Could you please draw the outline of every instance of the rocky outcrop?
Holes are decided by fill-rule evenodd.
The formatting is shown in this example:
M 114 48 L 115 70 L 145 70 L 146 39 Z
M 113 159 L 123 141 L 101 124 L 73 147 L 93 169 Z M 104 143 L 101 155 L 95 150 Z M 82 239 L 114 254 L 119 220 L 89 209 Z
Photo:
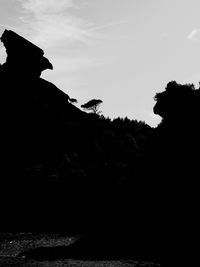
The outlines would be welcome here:
M 4 141 L 7 144 L 4 153 L 9 152 L 8 160 L 9 164 L 12 162 L 11 155 L 14 151 L 17 151 L 17 158 L 20 158 L 22 163 L 29 161 L 29 165 L 32 160 L 40 164 L 42 160 L 46 160 L 46 156 L 55 154 L 56 150 L 60 149 L 59 145 L 65 126 L 65 122 L 80 120 L 86 115 L 77 108 L 68 102 L 69 96 L 59 89 L 53 84 L 41 78 L 40 79 L 41 72 L 47 69 L 53 69 L 52 65 L 46 57 L 45 59 L 43 50 L 12 31 L 5 30 L 1 38 L 1 40 L 6 48 L 7 56 L 6 62 L 0 68 L 0 80 L 2 104 L 1 107 L 3 123 L 2 127 L 3 131 Z
M 44 57 L 44 51 L 32 43 L 10 30 L 5 30 L 1 37 L 1 40 L 6 48 L 7 58 L 6 62 L 2 67 L 10 71 L 13 70 L 14 73 L 18 75 L 21 71 L 22 71 L 28 75 L 36 77 L 40 75 L 43 70 L 49 69 L 53 69 L 52 65 L 46 57 Z
M 54 251 L 56 257 L 65 257 L 67 252 L 70 257 L 78 255 L 83 256 L 107 257 L 118 255 L 122 256 L 121 252 L 132 254 L 132 248 L 138 254 L 142 251 L 144 256 L 144 243 L 146 254 L 157 255 L 158 243 L 155 234 L 156 225 L 148 220 L 151 209 L 148 196 L 144 196 L 144 185 L 140 186 L 138 167 L 136 166 L 145 142 L 145 136 L 149 136 L 149 127 L 133 121 L 117 119 L 112 122 L 95 114 L 87 114 L 70 104 L 68 95 L 61 91 L 53 84 L 41 78 L 41 72 L 47 68 L 53 69 L 51 63 L 45 58 L 42 50 L 20 36 L 10 31 L 5 31 L 1 38 L 6 48 L 7 54 L 7 60 L 0 68 L 1 104 L 1 168 L 1 174 L 0 185 L 4 192 L 0 195 L 1 207 L 1 226 L 3 221 L 5 227 L 3 231 L 46 231 L 68 231 L 88 234 L 88 238 L 79 241 L 67 251 L 63 248 L 50 249 L 42 248 L 35 251 L 30 251 L 29 257 L 46 257 Z M 125 185 L 123 181 L 129 179 L 129 183 Z
M 1 40 L 6 48 L 7 56 L 6 62 L 0 66 L 1 109 L 1 170 L 0 185 L 3 191 L 0 197 L 1 202 L 5 201 L 1 212 L 10 218 L 8 210 L 14 211 L 12 216 L 15 217 L 15 211 L 23 214 L 22 207 L 25 200 L 29 205 L 27 212 L 32 212 L 35 206 L 37 209 L 45 203 L 40 200 L 45 196 L 48 198 L 47 194 L 51 195 L 48 187 L 34 186 L 32 177 L 37 178 L 37 181 L 44 182 L 50 173 L 54 173 L 54 169 L 57 168 L 60 159 L 63 155 L 63 150 L 69 151 L 73 135 L 68 135 L 68 124 L 73 123 L 77 123 L 85 119 L 87 114 L 83 112 L 73 105 L 69 103 L 69 96 L 62 91 L 53 84 L 45 80 L 40 77 L 42 71 L 53 68 L 52 64 L 44 56 L 43 50 L 27 40 L 12 31 L 5 30 L 1 38 Z M 34 176 L 35 169 L 39 170 L 39 174 Z M 11 196 L 8 204 L 7 195 Z M 50 209 L 46 202 L 46 210 Z M 37 199 L 34 195 L 37 194 Z M 19 205 L 22 208 L 18 209 Z

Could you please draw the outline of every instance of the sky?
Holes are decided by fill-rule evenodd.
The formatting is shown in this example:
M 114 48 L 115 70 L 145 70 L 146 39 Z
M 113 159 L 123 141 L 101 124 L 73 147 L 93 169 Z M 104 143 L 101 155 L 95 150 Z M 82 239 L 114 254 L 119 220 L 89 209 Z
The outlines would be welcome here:
M 104 116 L 112 118 L 125 117 L 144 121 L 154 127 L 160 122 L 160 117 L 153 114 L 154 98 L 155 94 L 164 90 L 169 81 L 174 80 L 180 83 L 191 83 L 198 84 L 200 77 L 200 0 L 194 0 L 0 0 L 0 36 L 5 29 L 13 30 L 42 48 L 46 56 L 54 66 L 54 70 L 47 70 L 43 72 L 42 77 L 52 82 L 71 97 L 78 100 L 78 107 L 91 99 L 96 98 L 102 100 L 101 110 Z M 2 43 L 0 43 L 0 63 L 5 62 L 6 54 Z

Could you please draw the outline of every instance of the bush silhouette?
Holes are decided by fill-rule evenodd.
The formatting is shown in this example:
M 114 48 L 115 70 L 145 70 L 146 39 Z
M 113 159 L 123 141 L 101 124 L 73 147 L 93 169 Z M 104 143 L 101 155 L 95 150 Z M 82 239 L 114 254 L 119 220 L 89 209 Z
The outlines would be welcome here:
M 197 230 L 195 223 L 197 219 L 196 207 L 197 199 L 197 182 L 196 175 L 198 172 L 198 152 L 200 147 L 199 134 L 200 134 L 198 122 L 199 118 L 199 95 L 200 89 L 195 89 L 194 85 L 190 84 L 181 85 L 173 81 L 168 83 L 164 92 L 156 94 L 155 99 L 157 102 L 154 108 L 154 112 L 162 117 L 162 121 L 154 131 L 152 141 L 151 148 L 149 154 L 151 157 L 150 165 L 155 166 L 154 176 L 157 187 L 160 191 L 159 198 L 162 204 L 160 208 L 164 211 L 160 213 L 163 219 L 162 223 L 166 233 L 163 237 L 166 243 L 170 244 L 170 248 L 165 256 L 170 262 L 174 258 L 179 261 L 182 253 L 186 253 L 185 261 L 195 257 L 196 250 L 193 245 L 187 245 L 193 243 L 193 237 Z
M 80 106 L 85 110 L 89 110 L 90 112 L 90 110 L 95 114 L 100 114 L 99 107 L 100 105 L 103 101 L 99 99 L 93 99 L 91 100 L 86 103 Z

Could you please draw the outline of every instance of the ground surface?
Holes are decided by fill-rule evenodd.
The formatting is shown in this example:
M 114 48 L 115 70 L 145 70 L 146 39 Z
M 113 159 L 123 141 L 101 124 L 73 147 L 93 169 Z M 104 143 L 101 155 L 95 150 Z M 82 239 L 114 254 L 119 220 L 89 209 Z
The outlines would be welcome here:
M 13 267 L 11 266 L 20 267 L 56 267 L 91 267 L 89 266 L 99 267 L 157 267 L 161 266 L 152 263 L 146 262 L 140 262 L 132 260 L 125 259 L 113 261 L 85 261 L 68 259 L 64 260 L 48 261 L 40 261 L 28 260 L 16 257 L 17 254 L 30 248 L 35 248 L 39 246 L 53 246 L 70 245 L 75 241 L 77 237 L 67 237 L 60 234 L 43 234 L 21 233 L 14 234 L 8 233 L 0 234 L 0 267 Z

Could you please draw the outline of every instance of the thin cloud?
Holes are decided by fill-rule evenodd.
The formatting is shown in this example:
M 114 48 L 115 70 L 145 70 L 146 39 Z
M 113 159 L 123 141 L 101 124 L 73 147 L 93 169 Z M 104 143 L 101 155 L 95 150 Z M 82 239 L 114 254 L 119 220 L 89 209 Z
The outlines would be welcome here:
M 30 39 L 37 44 L 45 47 L 50 46 L 54 46 L 63 42 L 69 42 L 67 43 L 76 42 L 89 43 L 96 36 L 90 29 L 91 25 L 87 22 L 81 19 L 70 14 L 70 9 L 76 8 L 73 0 L 19 0 L 21 4 L 23 14 L 22 12 L 21 20 L 26 27 L 24 30 L 31 33 Z
M 188 35 L 188 39 L 192 41 L 200 41 L 200 29 L 198 28 L 199 29 L 195 28 L 197 29 L 193 29 L 191 33 Z
M 86 52 L 85 54 L 84 46 L 89 45 L 94 45 L 100 40 L 104 40 L 103 35 L 99 33 L 94 24 L 84 19 L 77 15 L 74 15 L 74 10 L 80 7 L 76 5 L 74 0 L 17 0 L 20 6 L 20 17 L 18 17 L 20 22 L 15 26 L 6 28 L 11 29 L 28 39 L 43 49 L 44 49 L 46 55 L 53 65 L 55 72 L 49 74 L 53 83 L 55 77 L 64 77 L 67 73 L 69 80 L 74 71 L 81 71 L 87 68 L 97 67 L 108 63 L 97 56 L 90 55 Z M 77 43 L 79 48 L 78 55 L 74 55 L 74 50 L 77 46 Z M 70 55 L 71 47 L 73 53 Z M 49 75 L 45 71 L 45 75 Z
M 125 23 L 125 25 L 129 24 L 129 21 L 128 20 L 124 20 L 122 21 L 113 21 L 108 23 L 104 25 L 98 26 L 91 29 L 92 31 L 101 30 L 107 29 L 111 28 L 115 26 L 124 25 Z
M 96 67 L 107 64 L 107 62 L 103 60 L 97 59 L 90 57 L 86 57 L 68 58 L 64 58 L 61 56 L 57 56 L 54 60 L 53 66 L 54 64 L 54 69 L 60 73 L 64 73 L 71 72 L 79 70 L 86 69 L 84 68 Z
M 40 14 L 49 13 L 59 13 L 66 9 L 67 9 L 74 6 L 73 1 L 71 0 L 33 0 L 23 1 L 21 0 L 23 7 L 28 12 L 33 12 L 36 16 Z
M 0 24 L 0 30 L 2 31 L 3 30 L 4 32 L 5 28 L 16 30 L 15 29 L 15 27 L 13 27 L 7 24 Z

